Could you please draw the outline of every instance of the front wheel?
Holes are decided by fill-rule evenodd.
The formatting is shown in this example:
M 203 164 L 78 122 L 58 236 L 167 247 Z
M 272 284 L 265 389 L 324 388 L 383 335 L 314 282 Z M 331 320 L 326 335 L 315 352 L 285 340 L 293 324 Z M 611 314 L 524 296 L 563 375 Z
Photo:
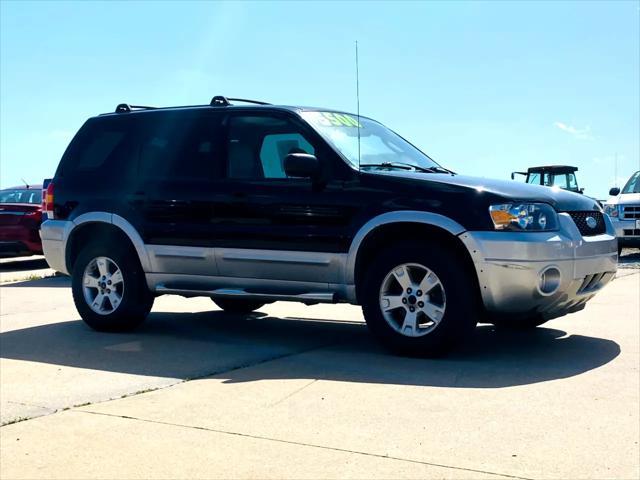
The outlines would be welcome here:
M 144 274 L 134 251 L 123 246 L 104 243 L 93 243 L 83 249 L 75 262 L 72 275 L 72 292 L 75 305 L 83 320 L 92 328 L 99 331 L 126 331 L 134 329 L 142 323 L 151 309 L 154 299 L 146 284 Z
M 478 303 L 477 287 L 471 275 L 454 252 L 436 245 L 397 245 L 381 252 L 374 260 L 374 264 L 367 273 L 364 285 L 362 302 L 365 319 L 370 330 L 382 343 L 393 351 L 405 355 L 434 357 L 446 353 L 473 330 L 477 322 L 476 318 Z

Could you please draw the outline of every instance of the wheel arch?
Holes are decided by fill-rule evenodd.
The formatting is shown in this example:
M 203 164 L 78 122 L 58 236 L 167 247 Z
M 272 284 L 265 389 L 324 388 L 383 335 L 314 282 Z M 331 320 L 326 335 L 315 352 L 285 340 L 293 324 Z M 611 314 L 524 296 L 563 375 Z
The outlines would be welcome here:
M 442 215 L 426 212 L 404 211 L 402 212 L 393 212 L 376 217 L 363 226 L 354 238 L 348 254 L 346 278 L 347 283 L 355 286 L 356 301 L 361 304 L 359 300 L 361 281 L 370 263 L 378 251 L 400 241 L 413 240 L 419 241 L 423 239 L 440 244 L 446 245 L 447 249 L 452 249 L 462 258 L 467 270 L 472 277 L 476 285 L 478 284 L 477 273 L 470 253 L 459 237 L 466 229 L 453 220 Z M 478 286 L 477 292 L 480 294 Z
M 147 252 L 142 238 L 134 227 L 126 220 L 118 215 L 105 212 L 90 212 L 81 215 L 72 221 L 74 225 L 69 234 L 66 240 L 65 251 L 65 259 L 67 270 L 72 273 L 73 264 L 80 252 L 82 244 L 95 235 L 103 234 L 107 236 L 120 238 L 124 241 L 129 242 L 136 252 L 143 270 L 147 273 L 150 269 L 150 264 Z

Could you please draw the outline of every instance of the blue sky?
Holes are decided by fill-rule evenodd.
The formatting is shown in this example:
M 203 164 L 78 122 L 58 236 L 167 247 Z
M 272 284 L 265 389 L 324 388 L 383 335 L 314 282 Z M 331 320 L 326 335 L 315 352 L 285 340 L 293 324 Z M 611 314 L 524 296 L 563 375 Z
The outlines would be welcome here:
M 3 187 L 20 183 L 20 177 L 32 183 L 51 176 L 70 138 L 87 117 L 112 110 L 121 102 L 161 106 L 206 103 L 216 94 L 260 99 L 276 103 L 312 105 L 355 111 L 354 40 L 359 40 L 361 113 L 376 118 L 412 141 L 444 165 L 462 173 L 499 178 L 531 165 L 563 163 L 579 166 L 579 181 L 587 193 L 602 199 L 614 181 L 614 154 L 618 154 L 618 183 L 640 168 L 640 1 L 498 2 L 323 3 L 103 2 L 0 2 L 0 183 Z

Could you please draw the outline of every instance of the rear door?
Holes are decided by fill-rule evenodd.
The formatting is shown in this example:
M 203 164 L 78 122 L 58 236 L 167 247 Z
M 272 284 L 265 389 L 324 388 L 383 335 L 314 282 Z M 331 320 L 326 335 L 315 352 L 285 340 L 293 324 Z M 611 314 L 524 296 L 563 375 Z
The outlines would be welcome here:
M 222 176 L 222 164 L 220 136 L 221 117 L 212 111 L 202 112 L 193 111 L 153 113 L 139 126 L 137 188 L 130 194 L 129 203 L 142 217 L 142 235 L 150 254 L 150 258 L 154 272 L 204 275 L 215 275 L 217 271 L 212 248 L 215 235 L 214 217 L 216 194 L 214 186 Z

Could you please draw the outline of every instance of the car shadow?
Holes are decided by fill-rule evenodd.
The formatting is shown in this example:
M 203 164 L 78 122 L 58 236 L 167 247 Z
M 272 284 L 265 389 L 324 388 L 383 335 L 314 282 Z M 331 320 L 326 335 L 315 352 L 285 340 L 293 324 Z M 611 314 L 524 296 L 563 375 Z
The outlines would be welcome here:
M 623 253 L 619 256 L 618 261 L 619 265 L 631 264 L 640 262 L 640 249 L 623 249 Z
M 13 259 L 0 262 L 0 272 L 12 272 L 10 273 L 34 270 L 45 269 L 50 268 L 45 258 L 43 257 L 34 257 L 36 258 L 22 259 Z
M 472 340 L 445 358 L 437 359 L 418 359 L 395 356 L 382 349 L 369 334 L 363 323 L 312 319 L 271 317 L 259 312 L 248 316 L 235 316 L 219 311 L 195 313 L 152 313 L 146 323 L 134 333 L 108 334 L 91 331 L 82 321 L 76 320 L 4 332 L 0 336 L 0 357 L 4 358 L 139 375 L 185 379 L 216 375 L 228 382 L 245 382 L 269 379 L 309 378 L 341 381 L 426 386 L 474 388 L 495 388 L 529 384 L 571 377 L 599 367 L 613 360 L 621 352 L 618 344 L 610 340 L 566 333 L 553 328 L 540 328 L 527 332 L 500 331 L 491 326 L 479 326 Z

